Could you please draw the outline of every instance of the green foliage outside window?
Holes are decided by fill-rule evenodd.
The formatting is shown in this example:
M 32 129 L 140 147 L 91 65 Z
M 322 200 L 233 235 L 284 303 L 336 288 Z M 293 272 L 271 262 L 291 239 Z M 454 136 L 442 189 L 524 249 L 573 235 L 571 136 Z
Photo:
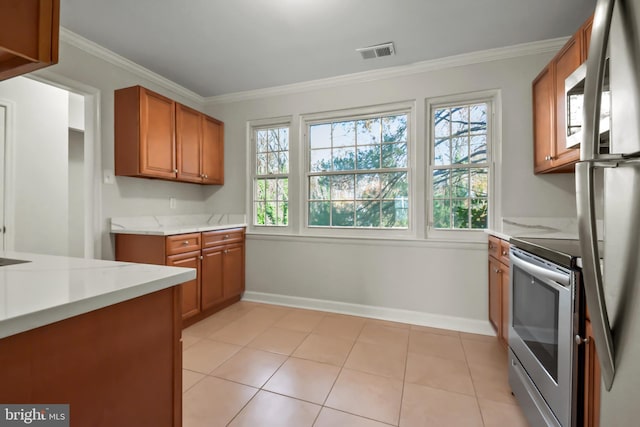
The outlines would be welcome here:
M 432 170 L 433 202 L 433 227 L 437 229 L 487 229 L 488 219 L 488 199 L 487 120 L 488 104 L 482 103 L 434 109 L 434 148 Z
M 326 227 L 387 228 L 407 228 L 409 204 L 407 114 L 401 114 L 364 119 L 310 125 L 309 186 L 308 225 Z

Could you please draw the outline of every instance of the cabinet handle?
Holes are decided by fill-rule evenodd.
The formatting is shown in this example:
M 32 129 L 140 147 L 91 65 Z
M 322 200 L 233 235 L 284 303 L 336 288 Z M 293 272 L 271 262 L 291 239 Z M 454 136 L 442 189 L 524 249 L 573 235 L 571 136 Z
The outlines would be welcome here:
M 189 245 L 189 241 L 187 240 L 188 241 L 184 241 L 183 244 L 184 245 L 186 246 Z
M 574 340 L 577 346 L 578 345 L 585 344 L 589 342 L 589 337 L 583 339 L 580 335 L 575 335 Z
M 223 252 L 224 254 L 228 254 L 229 250 L 224 250 Z
M 503 256 L 506 256 L 507 255 L 507 251 L 503 250 L 502 253 Z
M 178 173 L 178 169 L 174 169 L 174 173 L 178 174 L 176 173 Z
M 198 258 L 201 260 L 203 260 L 203 256 L 202 255 Z
M 230 236 L 227 234 L 223 236 L 223 240 L 225 240 L 229 238 Z
M 491 249 L 495 248 L 494 247 L 490 242 L 488 248 Z
M 494 273 L 497 273 L 495 274 L 499 273 L 503 272 L 499 269 L 494 269 Z

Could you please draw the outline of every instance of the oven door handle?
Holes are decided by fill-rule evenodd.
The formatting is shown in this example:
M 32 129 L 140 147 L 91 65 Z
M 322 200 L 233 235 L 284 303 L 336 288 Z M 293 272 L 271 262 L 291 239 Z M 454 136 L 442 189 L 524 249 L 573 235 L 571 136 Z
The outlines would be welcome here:
M 548 279 L 558 283 L 565 287 L 570 284 L 570 275 L 556 272 L 533 264 L 519 257 L 516 252 L 512 251 L 511 254 L 511 263 L 532 275 L 544 279 Z

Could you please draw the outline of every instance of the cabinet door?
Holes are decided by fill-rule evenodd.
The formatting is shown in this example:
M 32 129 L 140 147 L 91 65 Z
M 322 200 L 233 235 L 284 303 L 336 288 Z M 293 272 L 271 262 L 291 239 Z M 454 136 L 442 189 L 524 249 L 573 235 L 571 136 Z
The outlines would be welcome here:
M 202 114 L 194 110 L 180 104 L 176 104 L 176 138 L 177 160 L 177 179 L 183 181 L 202 182 L 202 176 L 200 163 L 202 144 L 202 133 L 201 120 Z
M 219 247 L 202 251 L 202 280 L 201 284 L 202 294 L 202 309 L 205 310 L 223 301 L 225 298 L 223 291 L 223 249 Z
M 501 298 L 501 275 L 500 264 L 496 259 L 489 257 L 488 267 L 489 301 L 489 319 L 499 338 L 501 335 L 501 329 L 502 325 L 501 318 L 501 308 L 500 304 Z
M 223 283 L 224 289 L 223 291 L 225 298 L 241 295 L 244 290 L 244 244 L 233 245 L 225 246 L 223 253 Z
M 60 0 L 3 0 L 0 4 L 0 81 L 36 70 L 58 62 L 59 30 L 59 18 Z
M 175 143 L 175 106 L 172 100 L 140 87 L 140 174 L 151 177 L 176 179 Z
M 585 344 L 584 371 L 584 421 L 583 425 L 586 427 L 598 427 L 600 415 L 599 412 L 600 405 L 601 381 L 600 366 L 596 351 L 592 327 L 589 318 L 585 322 L 585 337 L 587 340 Z
M 556 129 L 556 136 L 551 155 L 553 167 L 559 167 L 579 160 L 579 149 L 573 148 L 566 148 L 566 110 L 565 79 L 579 67 L 582 61 L 582 45 L 580 33 L 569 41 L 555 59 L 555 75 Z
M 224 126 L 222 122 L 207 116 L 203 116 L 202 124 L 203 128 L 202 163 L 203 183 L 210 184 L 224 184 Z
M 537 173 L 544 171 L 551 166 L 551 148 L 555 141 L 554 87 L 553 74 L 553 63 L 550 63 L 538 76 L 534 81 L 532 85 L 533 106 L 534 156 L 534 172 Z
M 183 254 L 168 256 L 167 259 L 166 265 L 187 268 L 195 268 L 197 271 L 196 279 L 181 284 L 182 304 L 182 318 L 185 319 L 200 313 L 200 282 L 201 278 L 200 263 L 200 251 L 196 251 Z
M 500 338 L 502 339 L 504 345 L 508 345 L 508 337 L 510 318 L 509 319 L 510 299 L 510 268 L 501 263 L 501 273 L 500 277 L 501 285 L 501 297 L 500 301 L 501 311 L 501 334 Z
M 586 62 L 590 45 L 590 41 L 592 29 L 593 19 L 593 14 L 583 25 L 580 30 L 582 35 L 583 51 L 582 62 Z

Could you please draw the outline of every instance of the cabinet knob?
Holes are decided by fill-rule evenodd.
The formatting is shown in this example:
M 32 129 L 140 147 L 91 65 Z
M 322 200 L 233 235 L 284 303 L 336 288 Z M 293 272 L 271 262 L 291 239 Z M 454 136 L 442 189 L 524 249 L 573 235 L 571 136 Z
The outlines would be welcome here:
M 500 273 L 501 273 L 501 270 L 499 269 L 494 269 L 494 273 L 497 273 L 495 274 Z
M 230 236 L 227 234 L 223 236 L 224 241 L 225 240 L 229 238 Z
M 205 173 L 204 178 L 208 178 L 208 175 L 206 174 Z
M 224 250 L 223 252 L 224 254 L 228 254 L 229 251 L 228 250 Z
M 503 256 L 506 256 L 507 255 L 507 251 L 503 250 L 502 253 Z
M 488 246 L 489 249 L 493 249 L 494 248 L 492 244 L 490 242 Z
M 178 173 L 178 169 L 174 169 L 174 173 L 178 174 L 176 173 Z
M 185 245 L 189 245 L 189 241 L 187 241 L 189 240 L 185 241 L 184 240 L 183 245 L 187 246 Z

